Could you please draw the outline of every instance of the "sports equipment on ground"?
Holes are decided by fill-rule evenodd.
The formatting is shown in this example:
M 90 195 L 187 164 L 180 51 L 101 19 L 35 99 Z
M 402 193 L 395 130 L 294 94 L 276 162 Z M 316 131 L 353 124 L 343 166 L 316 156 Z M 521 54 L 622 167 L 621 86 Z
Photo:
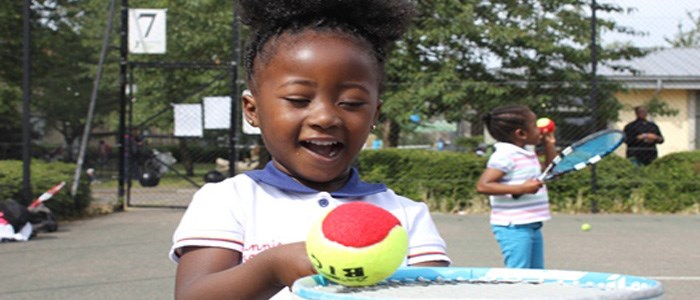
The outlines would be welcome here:
M 214 170 L 207 172 L 204 176 L 204 182 L 207 183 L 214 183 L 222 181 L 226 179 L 226 178 L 221 172 Z
M 58 193 L 65 185 L 65 181 L 62 181 L 45 192 L 38 197 L 28 206 L 29 220 L 31 222 L 34 232 L 54 232 L 58 230 L 58 222 L 56 217 L 50 209 L 44 203 Z
M 291 286 L 296 299 L 524 299 L 651 299 L 660 297 L 663 293 L 663 287 L 659 282 L 641 277 L 619 274 L 576 271 L 529 269 L 484 268 L 436 267 L 402 267 L 387 279 L 374 285 L 366 287 L 346 287 L 327 282 L 321 276 L 317 275 L 300 278 Z
M 584 231 L 589 231 L 591 228 L 590 224 L 586 223 L 585 223 L 581 225 L 581 230 Z
M 35 208 L 47 200 L 51 198 L 65 186 L 65 181 L 63 181 L 58 184 L 54 186 L 35 199 L 33 201 L 28 207 L 29 208 Z
M 139 178 L 139 183 L 144 187 L 153 187 L 157 186 L 160 180 L 160 176 L 159 175 L 156 171 L 151 170 L 147 170 L 143 172 Z
M 371 285 L 384 279 L 393 273 L 405 259 L 408 247 L 407 233 L 397 218 L 383 208 L 364 202 L 350 202 L 336 207 L 323 217 L 311 228 L 306 242 L 307 252 L 309 258 L 318 272 L 328 279 L 337 283 L 348 286 Z
M 545 117 L 541 118 L 540 118 L 536 121 L 536 125 L 539 129 L 542 134 L 544 134 L 552 132 L 555 130 L 555 124 L 551 119 Z

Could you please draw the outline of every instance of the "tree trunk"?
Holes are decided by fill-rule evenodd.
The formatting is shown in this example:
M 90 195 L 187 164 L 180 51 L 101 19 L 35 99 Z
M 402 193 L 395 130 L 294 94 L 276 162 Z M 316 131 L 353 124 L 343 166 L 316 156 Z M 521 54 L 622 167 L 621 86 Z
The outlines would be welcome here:
M 476 116 L 478 116 L 471 121 L 471 131 L 470 129 L 471 136 L 476 136 L 485 134 L 484 133 L 484 125 L 482 120 L 481 119 L 482 112 L 481 110 L 477 110 L 476 112 Z
M 187 146 L 187 141 L 188 140 L 180 138 L 182 139 L 178 139 L 178 143 L 181 157 L 182 163 L 186 172 L 186 175 L 190 177 L 194 176 L 194 164 L 192 160 L 191 154 Z
M 382 133 L 382 138 L 385 142 L 388 147 L 398 147 L 399 143 L 400 135 L 400 127 L 397 123 L 390 119 L 387 119 L 384 123 Z

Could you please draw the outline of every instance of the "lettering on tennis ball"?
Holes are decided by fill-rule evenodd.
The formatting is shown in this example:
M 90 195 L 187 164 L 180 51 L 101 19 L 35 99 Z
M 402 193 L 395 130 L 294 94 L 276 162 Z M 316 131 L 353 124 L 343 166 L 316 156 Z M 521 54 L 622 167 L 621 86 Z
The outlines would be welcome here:
M 584 231 L 589 231 L 591 229 L 591 225 L 587 223 L 585 223 L 581 225 L 581 230 Z
M 339 284 L 349 286 L 364 286 L 374 284 L 385 279 L 395 272 L 405 259 L 408 247 L 408 237 L 405 229 L 394 215 L 380 207 L 364 202 L 352 202 L 336 207 L 323 217 L 310 229 L 306 244 L 307 254 L 318 273 L 330 280 Z
M 536 121 L 536 124 L 542 134 L 544 134 L 552 132 L 555 130 L 555 124 L 551 119 L 544 117 L 540 118 Z

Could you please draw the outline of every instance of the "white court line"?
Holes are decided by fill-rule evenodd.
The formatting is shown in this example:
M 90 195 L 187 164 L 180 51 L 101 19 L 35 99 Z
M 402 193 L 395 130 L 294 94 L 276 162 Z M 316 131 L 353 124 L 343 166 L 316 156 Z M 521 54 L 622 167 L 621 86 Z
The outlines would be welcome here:
M 680 281 L 700 281 L 700 276 L 650 276 L 646 278 L 649 278 L 655 280 Z

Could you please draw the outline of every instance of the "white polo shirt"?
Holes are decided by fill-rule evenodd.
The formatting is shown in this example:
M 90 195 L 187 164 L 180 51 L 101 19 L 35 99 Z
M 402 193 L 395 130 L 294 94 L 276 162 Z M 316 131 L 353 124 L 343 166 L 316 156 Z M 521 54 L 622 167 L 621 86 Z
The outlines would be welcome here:
M 489 196 L 491 207 L 490 223 L 494 225 L 504 225 L 502 226 L 527 224 L 549 220 L 551 217 L 549 203 L 548 194 L 545 184 L 535 194 L 524 194 L 515 199 L 512 195 L 493 195 Z M 500 183 L 512 185 L 522 184 L 529 179 L 537 178 L 541 173 L 541 165 L 535 152 L 527 150 L 510 143 L 499 142 L 494 145 L 495 151 L 488 160 L 487 167 L 497 169 L 506 174 L 501 178 Z
M 409 265 L 429 261 L 451 261 L 446 254 L 446 244 L 439 234 L 426 205 L 395 194 L 383 184 L 371 184 L 360 181 L 356 171 L 352 169 L 351 180 L 341 189 L 334 192 L 321 192 L 302 185 L 269 163 L 264 170 L 251 171 L 217 183 L 206 184 L 195 195 L 173 236 L 173 245 L 168 256 L 176 263 L 179 259 L 179 249 L 188 246 L 220 247 L 242 252 L 243 263 L 262 251 L 283 244 L 305 241 L 310 228 L 322 215 L 341 204 L 354 201 L 362 201 L 374 204 L 387 210 L 397 217 L 408 233 L 409 241 L 408 255 L 402 265 Z

